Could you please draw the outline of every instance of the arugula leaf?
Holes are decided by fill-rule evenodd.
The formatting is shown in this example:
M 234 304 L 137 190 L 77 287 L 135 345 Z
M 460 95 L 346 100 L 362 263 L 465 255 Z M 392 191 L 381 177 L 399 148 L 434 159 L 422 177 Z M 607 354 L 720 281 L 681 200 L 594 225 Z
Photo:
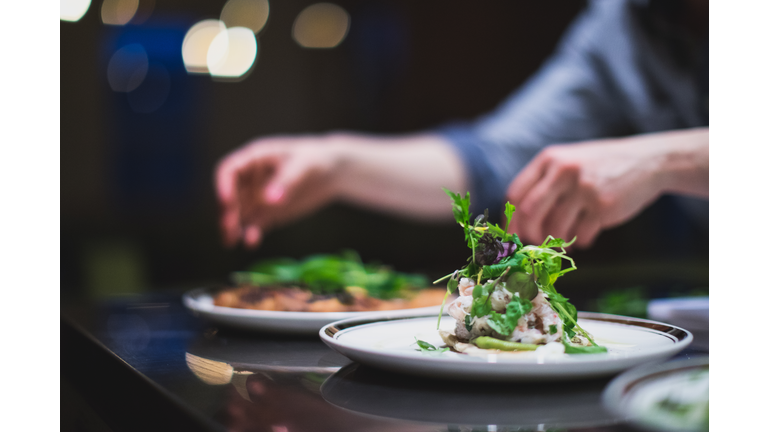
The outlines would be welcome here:
M 545 240 L 541 247 L 546 248 L 553 248 L 558 247 L 562 248 L 567 247 L 571 245 L 576 241 L 576 236 L 569 242 L 567 242 L 563 239 L 559 238 L 555 238 L 549 235 Z
M 552 304 L 555 309 L 559 311 L 560 318 L 563 322 L 563 330 L 569 337 L 573 337 L 576 333 L 574 329 L 576 325 L 577 315 L 577 311 L 574 305 L 566 301 L 562 302 L 553 302 L 550 298 L 550 304 Z
M 539 290 L 534 279 L 533 274 L 527 274 L 523 272 L 512 273 L 507 282 L 507 290 L 513 293 L 518 293 L 520 297 L 529 300 L 533 300 L 538 294 Z
M 517 245 L 517 250 L 520 251 L 522 250 L 524 246 L 516 233 L 513 233 L 511 237 L 512 241 Z
M 504 258 L 496 264 L 482 266 L 482 270 L 483 276 L 492 279 L 498 278 L 509 267 L 509 273 L 524 271 L 523 270 L 526 257 L 520 254 L 516 254 Z
M 506 308 L 505 314 L 500 314 L 494 311 L 490 314 L 491 316 L 488 320 L 488 325 L 493 329 L 499 333 L 506 336 L 511 335 L 518 323 L 519 319 L 526 314 L 533 308 L 532 303 L 528 300 L 515 295 L 513 295 Z
M 471 315 L 475 317 L 481 317 L 489 314 L 492 310 L 491 304 L 489 300 L 489 297 L 492 292 L 494 285 L 490 282 L 483 285 L 476 285 L 472 292 L 473 299 L 471 309 Z
M 426 342 L 422 340 L 420 340 L 415 337 L 416 343 L 419 347 L 422 352 L 434 352 L 441 353 L 449 350 L 450 349 L 446 347 L 444 348 L 437 348 L 433 345 Z
M 508 202 L 506 203 L 505 204 L 505 210 L 506 226 L 504 231 L 508 233 L 510 223 L 514 213 L 516 209 L 515 206 Z
M 455 220 L 461 225 L 467 224 L 472 216 L 469 212 L 470 200 L 470 195 L 468 191 L 463 199 L 460 193 L 455 193 L 443 187 L 444 192 L 449 195 L 453 202 L 452 209 Z

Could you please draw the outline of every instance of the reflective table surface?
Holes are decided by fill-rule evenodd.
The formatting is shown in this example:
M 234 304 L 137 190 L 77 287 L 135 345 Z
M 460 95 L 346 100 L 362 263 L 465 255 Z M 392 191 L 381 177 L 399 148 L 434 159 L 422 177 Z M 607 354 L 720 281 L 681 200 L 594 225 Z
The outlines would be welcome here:
M 111 430 L 175 430 L 299 432 L 304 431 L 606 431 L 633 430 L 625 421 L 610 414 L 601 404 L 601 395 L 610 379 L 588 380 L 544 384 L 518 383 L 484 383 L 441 381 L 385 372 L 355 363 L 326 347 L 318 338 L 268 335 L 217 328 L 193 316 L 181 304 L 179 292 L 109 300 L 98 304 L 62 309 L 61 330 L 61 377 L 86 401 Z M 698 353 L 682 352 L 682 358 Z

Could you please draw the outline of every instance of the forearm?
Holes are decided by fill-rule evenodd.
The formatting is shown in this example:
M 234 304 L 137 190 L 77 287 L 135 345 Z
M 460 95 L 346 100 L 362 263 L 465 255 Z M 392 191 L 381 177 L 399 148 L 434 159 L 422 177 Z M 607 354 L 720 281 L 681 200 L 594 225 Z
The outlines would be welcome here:
M 658 182 L 660 194 L 666 193 L 696 196 L 704 198 L 708 197 L 709 187 L 709 128 L 696 128 L 694 129 L 682 130 L 650 134 L 633 137 L 628 139 L 640 141 L 636 145 L 644 145 L 657 154 L 658 172 Z
M 334 134 L 328 137 L 333 143 L 333 151 L 337 151 L 341 159 L 335 180 L 338 200 L 380 211 L 427 220 L 451 220 L 450 204 L 441 188 L 445 187 L 454 191 L 465 191 L 467 187 L 465 169 L 451 146 L 437 135 L 416 135 L 400 137 L 378 137 L 366 135 Z

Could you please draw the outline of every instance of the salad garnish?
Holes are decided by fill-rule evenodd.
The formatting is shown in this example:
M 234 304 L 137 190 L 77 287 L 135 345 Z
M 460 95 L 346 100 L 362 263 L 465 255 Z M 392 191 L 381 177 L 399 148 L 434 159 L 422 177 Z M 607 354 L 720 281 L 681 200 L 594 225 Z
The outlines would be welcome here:
M 248 271 L 232 273 L 232 280 L 237 284 L 248 284 L 256 286 L 298 286 L 306 289 L 315 294 L 345 294 L 349 287 L 359 287 L 365 289 L 370 296 L 382 299 L 398 298 L 410 292 L 419 290 L 428 285 L 424 275 L 398 272 L 387 266 L 375 264 L 365 264 L 354 250 L 346 250 L 339 254 L 325 254 L 309 256 L 301 260 L 282 258 L 262 261 L 254 265 Z
M 447 298 L 458 289 L 460 296 L 449 305 L 449 313 L 456 321 L 456 333 L 449 338 L 452 342 L 468 342 L 477 347 L 510 351 L 526 351 L 553 342 L 561 343 L 564 353 L 590 353 L 607 352 L 605 348 L 597 345 L 591 335 L 577 324 L 578 314 L 575 306 L 557 291 L 554 284 L 563 275 L 577 269 L 574 260 L 566 255 L 565 248 L 573 244 L 575 237 L 570 241 L 550 236 L 540 245 L 523 245 L 517 234 L 507 232 L 516 207 L 508 202 L 505 206 L 506 227 L 489 222 L 488 210 L 473 219 L 469 211 L 470 193 L 463 195 L 444 189 L 451 199 L 454 218 L 463 229 L 466 242 L 472 253 L 463 267 L 435 281 L 437 283 L 447 280 L 447 289 L 438 320 L 438 327 Z

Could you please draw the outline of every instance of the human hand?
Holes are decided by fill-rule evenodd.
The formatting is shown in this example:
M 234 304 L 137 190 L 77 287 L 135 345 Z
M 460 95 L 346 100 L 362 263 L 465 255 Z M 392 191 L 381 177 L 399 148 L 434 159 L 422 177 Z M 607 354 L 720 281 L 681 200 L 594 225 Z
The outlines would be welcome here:
M 221 160 L 216 170 L 215 179 L 217 196 L 221 207 L 220 224 L 225 245 L 231 247 L 241 240 L 246 247 L 254 248 L 260 244 L 265 231 L 307 215 L 333 200 L 336 194 L 335 172 L 342 161 L 332 136 L 308 136 L 304 137 L 270 137 L 256 140 L 234 151 Z
M 548 234 L 569 240 L 577 235 L 576 247 L 589 247 L 602 230 L 618 225 L 632 218 L 661 195 L 664 183 L 663 163 L 669 148 L 648 142 L 642 143 L 630 138 L 602 140 L 575 144 L 550 146 L 538 154 L 520 173 L 511 184 L 507 192 L 508 201 L 517 207 L 510 226 L 510 232 L 516 232 L 528 243 L 542 243 Z

